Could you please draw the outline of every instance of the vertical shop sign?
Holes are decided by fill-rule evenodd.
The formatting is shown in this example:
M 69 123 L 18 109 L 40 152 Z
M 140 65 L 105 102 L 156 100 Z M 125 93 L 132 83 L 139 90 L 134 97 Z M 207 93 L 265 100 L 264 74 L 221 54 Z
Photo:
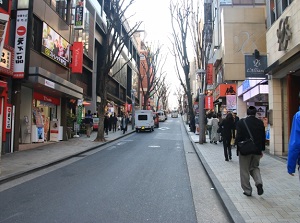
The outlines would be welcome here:
M 73 43 L 72 52 L 72 73 L 77 73 L 82 74 L 83 55 L 83 43 L 81 42 L 75 42 Z
M 75 9 L 75 19 L 74 28 L 77 29 L 83 29 L 84 27 L 84 0 L 77 0 L 76 3 L 77 1 Z
M 2 54 L 0 64 L 0 72 L 1 72 L 10 76 L 14 75 L 13 74 L 13 67 L 14 53 L 13 55 L 14 50 L 13 48 L 7 45 L 4 45 L 4 47 L 2 51 Z
M 206 96 L 205 99 L 205 109 L 213 109 L 213 96 Z
M 7 132 L 10 132 L 11 130 L 12 113 L 12 106 L 8 105 L 6 109 L 6 125 L 5 127 Z
M 206 74 L 207 83 L 208 85 L 212 85 L 213 83 L 213 63 L 212 65 L 211 63 L 207 65 L 207 69 Z
M 14 69 L 13 77 L 16 78 L 24 78 L 25 61 L 26 45 L 27 28 L 28 14 L 28 10 L 19 10 L 18 12 L 17 10 L 16 24 L 15 45 Z

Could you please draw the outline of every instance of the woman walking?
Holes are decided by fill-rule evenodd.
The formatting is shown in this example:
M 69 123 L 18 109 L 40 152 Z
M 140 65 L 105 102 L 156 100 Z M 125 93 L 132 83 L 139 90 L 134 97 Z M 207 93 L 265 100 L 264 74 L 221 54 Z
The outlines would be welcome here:
M 220 126 L 222 129 L 221 136 L 222 134 L 224 152 L 225 160 L 226 161 L 228 161 L 232 159 L 231 146 L 232 130 L 234 127 L 234 121 L 232 113 L 228 113 L 225 119 L 224 119 L 220 125 Z
M 212 123 L 211 138 L 211 143 L 213 143 L 217 144 L 217 142 L 219 139 L 219 133 L 218 135 L 217 131 L 219 127 L 219 119 L 218 119 L 216 114 L 213 114 L 212 119 Z

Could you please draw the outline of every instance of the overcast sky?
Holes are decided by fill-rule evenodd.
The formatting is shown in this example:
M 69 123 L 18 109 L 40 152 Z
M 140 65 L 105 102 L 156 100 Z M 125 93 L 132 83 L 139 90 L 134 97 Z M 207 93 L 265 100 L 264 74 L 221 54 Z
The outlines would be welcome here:
M 167 60 L 165 65 L 163 69 L 167 74 L 167 82 L 170 86 L 170 95 L 169 99 L 170 109 L 176 106 L 177 108 L 177 101 L 176 96 L 173 95 L 180 84 L 178 79 L 174 72 L 174 64 L 175 62 L 173 56 L 169 53 L 169 49 L 171 46 L 169 38 L 171 37 L 172 30 L 171 25 L 169 6 L 169 0 L 135 0 L 135 3 L 131 6 L 129 11 L 135 13 L 133 21 L 144 21 L 140 28 L 141 29 L 146 31 L 145 42 L 148 42 L 149 45 L 158 45 L 163 45 L 162 50 L 164 55 L 168 54 Z

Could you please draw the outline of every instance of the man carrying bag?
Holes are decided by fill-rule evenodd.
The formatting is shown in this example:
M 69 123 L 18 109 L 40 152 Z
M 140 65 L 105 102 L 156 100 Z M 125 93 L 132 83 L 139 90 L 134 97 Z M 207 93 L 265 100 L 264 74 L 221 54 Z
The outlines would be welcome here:
M 250 174 L 253 179 L 257 188 L 258 195 L 262 195 L 264 191 L 263 190 L 263 185 L 259 167 L 261 157 L 262 157 L 263 153 L 261 152 L 265 150 L 265 128 L 263 122 L 255 117 L 257 111 L 254 106 L 250 106 L 247 110 L 248 117 L 240 120 L 237 124 L 236 128 L 237 132 L 235 142 L 237 146 L 237 154 L 239 157 L 240 174 L 241 186 L 243 190 L 243 194 L 247 196 L 252 196 L 252 188 L 250 182 Z M 239 142 L 246 141 L 252 138 L 255 149 L 250 154 L 246 155 L 242 155 L 239 151 Z

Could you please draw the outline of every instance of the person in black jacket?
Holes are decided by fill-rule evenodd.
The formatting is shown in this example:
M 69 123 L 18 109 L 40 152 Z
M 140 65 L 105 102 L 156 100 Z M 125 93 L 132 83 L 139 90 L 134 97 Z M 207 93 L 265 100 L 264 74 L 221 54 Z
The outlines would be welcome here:
M 239 157 L 240 174 L 241 186 L 243 190 L 243 194 L 247 196 L 252 196 L 252 188 L 250 182 L 250 174 L 253 179 L 257 188 L 258 195 L 262 195 L 264 191 L 263 190 L 263 184 L 259 168 L 260 160 L 263 154 L 262 153 L 265 149 L 265 128 L 263 122 L 259 119 L 255 117 L 257 111 L 254 106 L 250 106 L 247 110 L 247 114 L 248 116 L 245 120 L 250 131 L 253 137 L 253 140 L 257 148 L 257 152 L 255 154 L 245 155 L 241 155 L 239 152 L 239 148 L 237 145 L 237 154 Z M 242 118 L 237 124 L 236 128 L 237 132 L 235 142 L 236 146 L 237 143 L 251 138 L 244 123 Z
M 223 145 L 224 151 L 225 161 L 228 161 L 232 159 L 231 144 L 232 134 L 232 130 L 234 127 L 234 121 L 232 113 L 228 113 L 226 116 L 226 117 L 220 124 L 220 128 L 222 128 L 221 135 L 222 135 Z

